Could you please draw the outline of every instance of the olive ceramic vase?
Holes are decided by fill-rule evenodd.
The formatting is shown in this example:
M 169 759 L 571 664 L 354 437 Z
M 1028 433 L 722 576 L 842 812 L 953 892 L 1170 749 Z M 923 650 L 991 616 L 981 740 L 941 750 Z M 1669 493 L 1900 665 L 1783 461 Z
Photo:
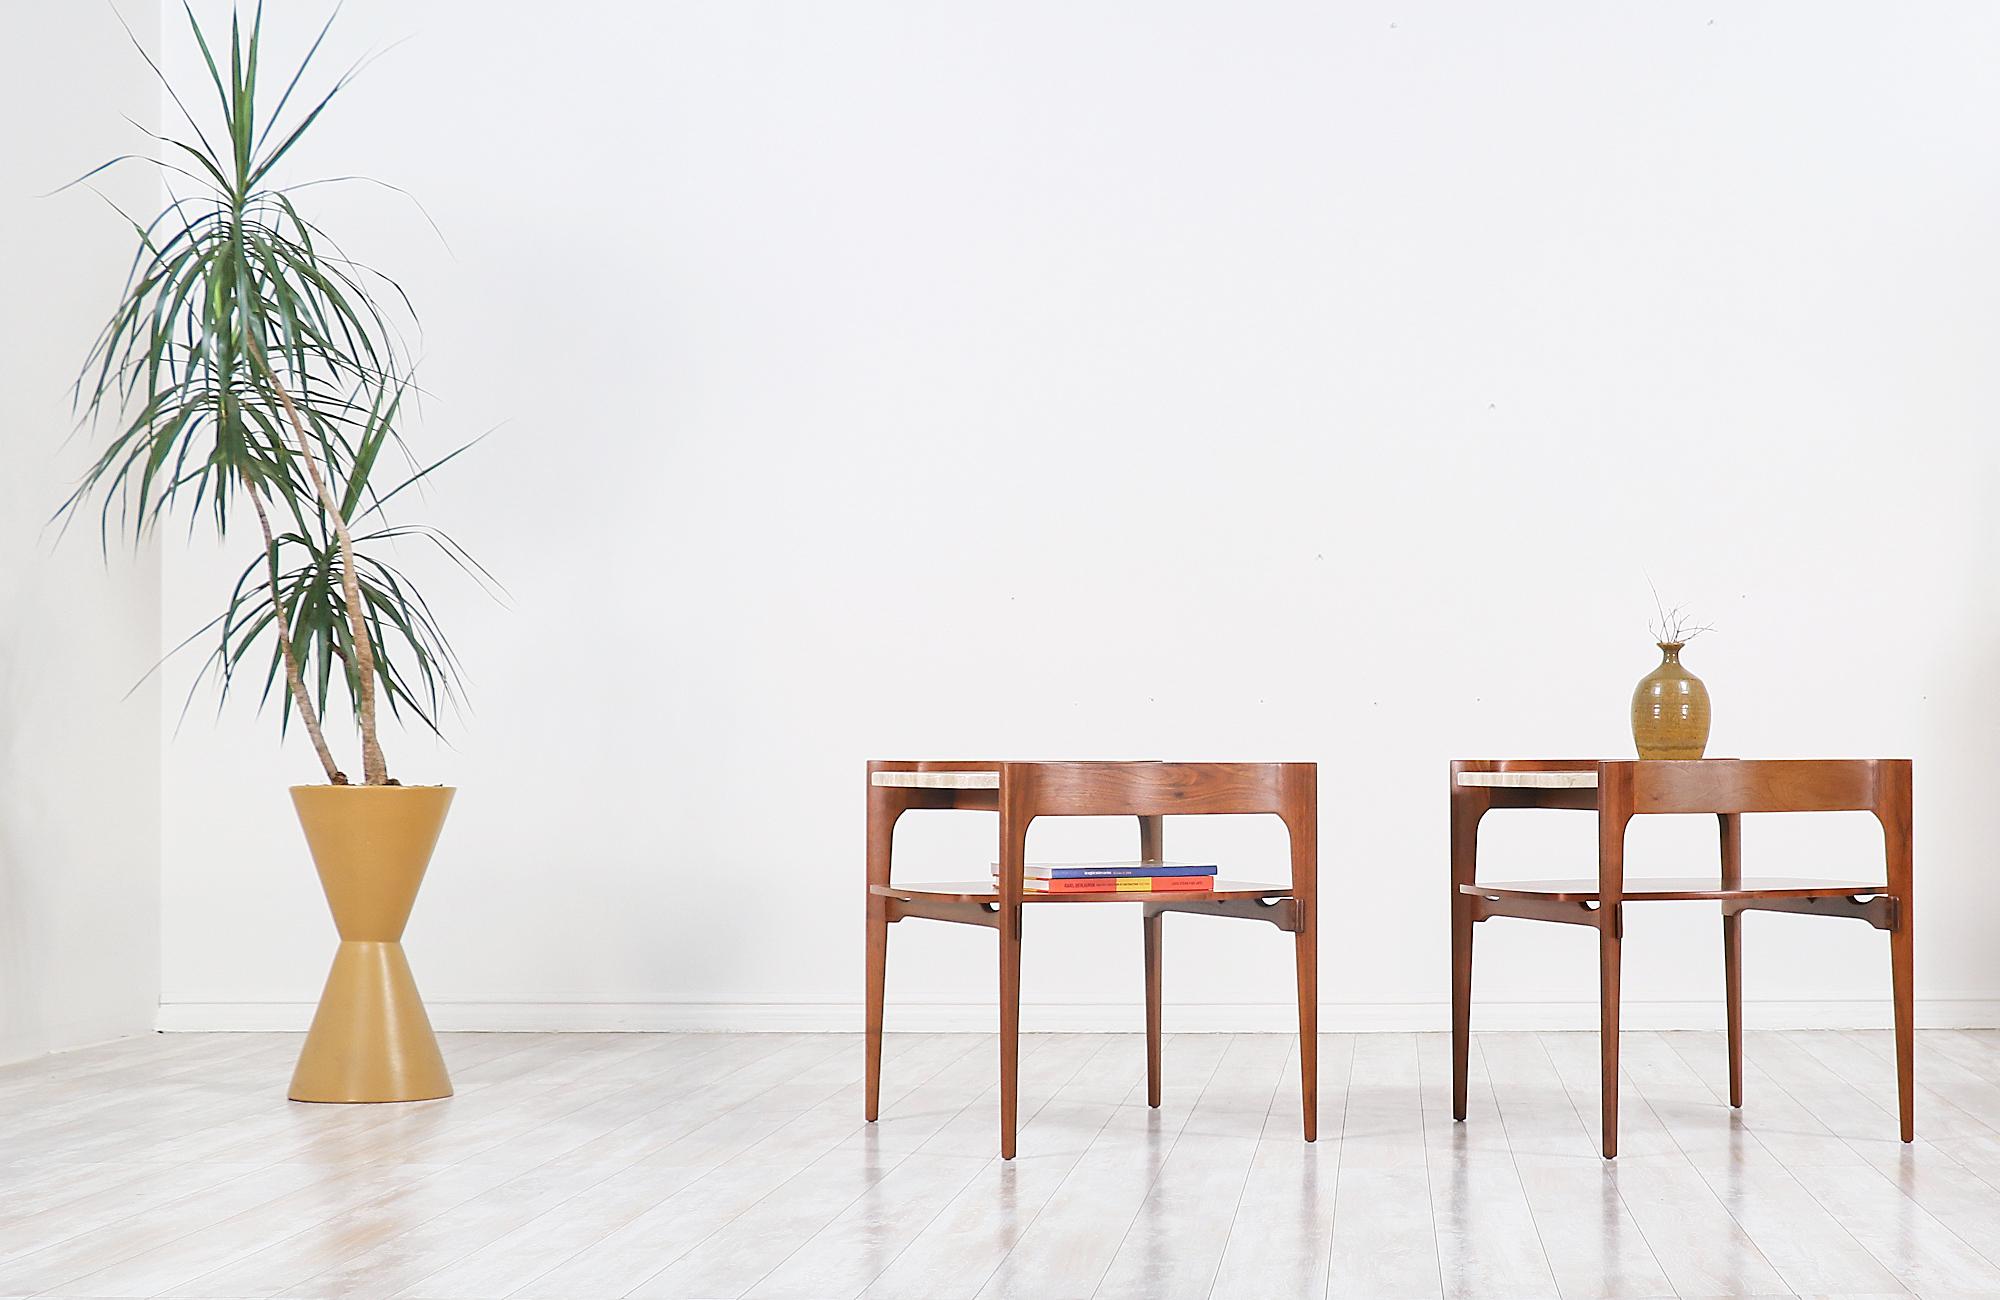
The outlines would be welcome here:
M 1691 760 L 1703 757 L 1710 730 L 1710 698 L 1703 682 L 1679 663 L 1683 642 L 1660 643 L 1661 663 L 1639 683 L 1632 697 L 1631 718 L 1633 737 L 1641 760 Z

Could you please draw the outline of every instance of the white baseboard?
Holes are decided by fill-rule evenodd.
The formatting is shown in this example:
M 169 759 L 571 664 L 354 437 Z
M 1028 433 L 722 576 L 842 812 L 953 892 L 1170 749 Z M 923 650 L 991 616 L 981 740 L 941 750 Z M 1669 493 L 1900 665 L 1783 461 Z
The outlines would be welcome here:
M 718 1032 L 856 1032 L 863 1022 L 859 1003 L 429 1002 L 432 1024 L 441 1031 Z M 310 1023 L 314 1004 L 301 1002 L 166 1002 L 159 1007 L 158 1029 L 169 1032 L 304 1031 Z M 1745 1020 L 1751 1028 L 1888 1028 L 1892 1011 L 1888 1001 L 1745 1001 Z M 1320 1008 L 1321 1032 L 1441 1032 L 1450 1026 L 1446 1003 L 1323 1003 Z M 1295 1032 L 1296 1018 L 1290 1003 L 1168 1004 L 1164 1018 L 1169 1032 Z M 1021 1014 L 1024 1032 L 1137 1032 L 1143 1029 L 1143 1011 L 1131 1002 L 1028 1003 Z M 1596 1002 L 1486 1002 L 1474 1004 L 1474 1030 L 1585 1030 L 1597 1028 Z M 992 1002 L 902 1002 L 888 1007 L 889 1031 L 993 1032 L 998 1014 Z M 1623 1006 L 1622 1027 L 1640 1030 L 1722 1028 L 1720 1002 L 1628 1001 Z M 1919 999 L 1915 1017 L 1920 1028 L 2000 1028 L 2000 998 Z
M 117 1015 L 61 1022 L 53 1026 L 37 1026 L 34 1032 L 0 1036 L 0 1066 L 109 1042 L 147 1032 L 144 1007 L 136 1007 Z

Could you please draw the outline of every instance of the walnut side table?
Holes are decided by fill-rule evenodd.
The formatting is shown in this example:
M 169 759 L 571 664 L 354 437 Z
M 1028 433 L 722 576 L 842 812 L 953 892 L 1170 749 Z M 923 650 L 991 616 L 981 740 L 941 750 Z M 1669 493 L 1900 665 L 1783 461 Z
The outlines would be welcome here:
M 1761 910 L 1856 918 L 1889 932 L 1901 1140 L 1913 1141 L 1912 764 L 1907 760 L 1705 760 L 1681 761 L 1460 760 L 1452 763 L 1450 788 L 1454 1119 L 1466 1116 L 1473 934 L 1476 924 L 1500 916 L 1590 926 L 1599 931 L 1602 1154 L 1613 1158 L 1617 1148 L 1620 952 L 1626 903 L 1665 900 L 1717 900 L 1721 902 L 1731 1106 L 1742 1105 L 1741 912 Z M 1745 878 L 1741 870 L 1741 818 L 1745 814 L 1866 810 L 1876 816 L 1884 836 L 1885 868 L 1882 880 Z M 1552 808 L 1594 811 L 1598 819 L 1598 871 L 1594 879 L 1494 883 L 1477 881 L 1477 830 L 1483 815 L 1495 808 Z M 1634 815 L 1712 813 L 1721 828 L 1719 878 L 1626 879 L 1623 862 L 1626 827 Z
M 1308 763 L 1016 762 L 873 762 L 868 764 L 866 893 L 867 913 L 865 1116 L 871 1122 L 878 1117 L 888 928 L 903 919 L 918 918 L 991 928 L 999 937 L 1000 1054 L 1000 1151 L 1004 1160 L 1015 1157 L 1023 905 L 1138 903 L 1143 905 L 1149 1105 L 1161 1102 L 1162 917 L 1169 911 L 1267 921 L 1295 937 L 1304 1138 L 1316 1139 L 1317 978 L 1316 961 L 1316 764 Z M 1290 882 L 1282 885 L 1217 878 L 1211 891 L 1043 895 L 1024 892 L 1025 841 L 1029 824 L 1041 817 L 1129 815 L 1138 819 L 1141 862 L 1163 862 L 1163 819 L 1171 815 L 1275 813 L 1289 829 Z M 979 810 L 998 813 L 998 880 L 900 886 L 891 882 L 893 828 L 903 812 L 918 808 Z

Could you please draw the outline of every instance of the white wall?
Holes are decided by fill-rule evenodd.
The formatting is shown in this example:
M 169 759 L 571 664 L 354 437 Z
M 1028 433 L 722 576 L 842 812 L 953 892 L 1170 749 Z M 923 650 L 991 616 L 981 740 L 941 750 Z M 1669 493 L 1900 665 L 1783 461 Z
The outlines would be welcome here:
M 1934 1023 L 2000 1016 L 2000 884 L 1989 835 L 2000 623 L 1993 514 L 2000 304 L 2000 10 L 1968 0 L 1907 15 L 1875 5 L 1073 4 L 492 4 L 351 0 L 338 23 L 334 61 L 401 38 L 328 117 L 298 175 L 362 171 L 415 191 L 450 242 L 383 190 L 308 191 L 360 254 L 400 274 L 423 311 L 430 448 L 500 426 L 422 505 L 502 575 L 505 607 L 440 574 L 434 588 L 475 677 L 475 708 L 445 750 L 405 737 L 391 751 L 404 778 L 463 787 L 408 940 L 440 1024 L 858 1026 L 863 762 L 871 756 L 1310 758 L 1321 763 L 1326 1025 L 1442 1025 L 1446 985 L 1445 774 L 1451 756 L 1629 753 L 1628 693 L 1652 664 L 1647 576 L 1719 626 L 1687 656 L 1714 690 L 1716 755 L 1913 755 L 1919 776 L 1919 996 Z M 165 746 L 164 1024 L 303 1024 L 334 939 L 280 785 L 316 777 L 308 749 L 240 710 L 213 724 L 200 708 Z M 1749 923 L 1748 986 L 1766 1022 L 1865 1023 L 1887 1017 L 1887 946 L 1867 927 L 1762 915 Z M 1029 921 L 1028 1026 L 1138 1025 L 1139 923 L 1128 911 L 1068 909 Z M 1275 930 L 1176 918 L 1168 937 L 1174 1025 L 1282 1026 L 1290 1015 L 1289 946 Z M 1481 930 L 1481 1023 L 1588 1023 L 1595 959 L 1588 933 L 1502 922 Z M 1711 908 L 1634 909 L 1625 982 L 1633 1023 L 1712 1023 L 1721 989 Z M 984 934 L 912 923 L 892 937 L 892 1026 L 991 1024 L 993 946 Z M 1865 870 L 1880 841 L 1865 818 L 1751 824 L 1754 871 Z M 1588 871 L 1591 831 L 1577 816 L 1515 814 L 1490 823 L 1495 877 Z M 905 823 L 909 878 L 979 875 L 990 859 L 989 822 L 927 813 Z M 1251 872 L 1280 861 L 1276 824 L 1170 825 L 1169 847 Z M 1707 869 L 1711 823 L 1642 825 L 1634 871 Z M 169 637 L 210 616 L 222 569 L 172 554 L 164 578 Z M 1037 828 L 1031 853 L 1063 857 L 1129 851 L 1129 824 Z
M 82 521 L 59 546 L 49 520 L 90 455 L 87 438 L 63 445 L 73 424 L 68 391 L 92 337 L 115 302 L 124 267 L 119 218 L 88 192 L 45 195 L 125 146 L 133 133 L 122 117 L 156 122 L 156 97 L 138 55 L 108 5 L 10 6 L 0 60 L 0 246 L 6 250 L 6 286 L 0 290 L 0 798 L 0 1062 L 152 1028 L 159 992 L 158 688 L 125 693 L 158 657 L 159 583 L 157 559 L 117 546 L 108 559 L 99 549 L 94 519 Z M 121 203 L 150 203 L 155 183 L 138 170 L 103 178 L 102 189 Z M 158 19 L 151 5 L 122 4 L 137 39 L 155 46 Z

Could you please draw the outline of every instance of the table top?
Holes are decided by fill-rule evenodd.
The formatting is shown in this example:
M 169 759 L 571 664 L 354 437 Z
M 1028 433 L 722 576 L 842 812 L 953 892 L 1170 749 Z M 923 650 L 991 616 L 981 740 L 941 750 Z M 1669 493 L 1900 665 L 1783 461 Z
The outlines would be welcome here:
M 1656 814 L 1718 814 L 1871 811 L 1892 820 L 1908 817 L 1913 766 L 1909 759 L 1885 758 L 1771 759 L 1713 758 L 1682 760 L 1557 758 L 1459 759 L 1452 763 L 1454 805 L 1526 808 L 1604 809 L 1608 802 L 1620 817 Z
M 1311 762 L 1068 760 L 877 760 L 868 763 L 870 808 L 913 807 L 998 811 L 1026 819 L 1068 816 L 1171 816 L 1217 814 L 1277 814 L 1296 830 L 1310 826 L 1316 815 L 1317 764 Z
M 998 789 L 1001 774 L 996 770 L 982 771 L 884 771 L 871 774 L 871 784 L 877 787 L 935 789 Z
M 1567 789 L 1595 789 L 1598 785 L 1598 773 L 1592 770 L 1564 770 L 1560 771 L 1528 771 L 1464 772 L 1459 774 L 1458 784 L 1465 787 Z

